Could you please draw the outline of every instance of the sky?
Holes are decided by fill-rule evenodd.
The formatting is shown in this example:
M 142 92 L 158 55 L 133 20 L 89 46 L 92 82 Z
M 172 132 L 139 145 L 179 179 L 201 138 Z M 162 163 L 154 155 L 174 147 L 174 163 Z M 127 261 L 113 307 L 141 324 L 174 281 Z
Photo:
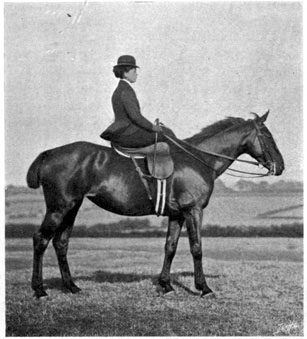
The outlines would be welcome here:
M 138 79 L 133 86 L 140 102 L 142 112 L 151 122 L 158 118 L 166 125 L 172 128 L 179 138 L 186 138 L 198 132 L 203 127 L 229 116 L 251 119 L 250 111 L 262 115 L 270 108 L 270 114 L 266 123 L 284 157 L 286 169 L 281 177 L 267 179 L 271 182 L 278 180 L 303 180 L 303 105 L 302 82 L 302 5 L 297 2 L 224 2 L 86 2 L 4 3 L 4 93 L 5 161 L 5 184 L 26 185 L 25 177 L 30 164 L 39 153 L 45 150 L 76 141 L 83 140 L 108 145 L 98 136 L 114 119 L 110 98 L 118 82 L 111 70 L 120 55 L 132 54 L 140 67 Z M 233 168 L 255 171 L 246 164 L 242 165 L 236 163 Z M 226 183 L 232 184 L 234 179 L 224 175 L 220 178 Z

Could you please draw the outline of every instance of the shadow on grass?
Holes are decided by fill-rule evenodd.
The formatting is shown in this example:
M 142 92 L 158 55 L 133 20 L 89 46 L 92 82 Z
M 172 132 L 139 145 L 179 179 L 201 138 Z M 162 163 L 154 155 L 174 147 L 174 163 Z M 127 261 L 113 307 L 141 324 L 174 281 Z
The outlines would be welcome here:
M 92 281 L 98 283 L 126 283 L 139 282 L 145 280 L 150 280 L 154 286 L 159 287 L 159 276 L 152 274 L 146 274 L 126 273 L 103 271 L 95 271 L 92 276 L 76 276 L 74 281 L 83 280 Z M 187 292 L 194 295 L 199 294 L 187 287 L 180 281 L 182 277 L 193 277 L 195 273 L 187 271 L 171 274 L 171 283 L 183 289 Z M 63 291 L 61 292 L 70 293 L 67 289 L 63 287 L 62 280 L 59 278 L 53 278 L 47 279 L 44 282 L 47 289 L 57 289 Z M 219 278 L 221 275 L 213 275 L 207 274 L 205 278 Z

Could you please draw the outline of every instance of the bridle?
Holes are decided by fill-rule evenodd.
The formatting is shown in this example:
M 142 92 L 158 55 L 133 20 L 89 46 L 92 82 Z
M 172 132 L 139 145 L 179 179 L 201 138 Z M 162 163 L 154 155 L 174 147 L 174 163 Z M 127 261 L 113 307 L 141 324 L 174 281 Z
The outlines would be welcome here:
M 269 151 L 269 149 L 267 145 L 264 140 L 264 135 L 266 134 L 262 132 L 262 130 L 264 127 L 264 125 L 260 125 L 260 126 L 254 121 L 256 120 L 252 120 L 253 123 L 257 133 L 255 138 L 255 140 L 257 136 L 260 146 L 262 150 L 263 155 L 265 159 L 265 165 L 269 165 L 270 167 L 270 171 L 269 169 L 268 175 L 274 175 L 276 171 L 276 164 L 273 159 Z M 266 137 L 270 137 L 272 136 L 268 136 Z
M 224 173 L 231 176 L 247 178 L 263 177 L 267 176 L 274 175 L 276 171 L 276 165 L 271 156 L 269 150 L 268 152 L 268 147 L 264 141 L 264 135 L 262 131 L 263 125 L 258 125 L 255 120 L 252 120 L 256 131 L 255 140 L 254 138 L 253 145 L 256 139 L 258 139 L 262 152 L 264 156 L 265 160 L 264 164 L 258 162 L 240 159 L 206 150 L 202 150 L 195 146 L 182 140 L 178 142 L 168 135 L 163 133 L 163 135 L 175 145 L 189 155 L 202 163 L 206 166 L 215 171 L 217 171 L 209 165 L 202 159 L 197 156 L 180 144 L 181 143 L 186 145 L 191 148 L 191 147 L 199 152 L 217 157 L 239 162 L 247 163 L 258 167 L 263 166 L 269 164 L 270 168 L 267 173 L 263 174 L 251 172 L 244 171 L 228 168 L 227 170 L 239 173 L 248 174 L 253 176 L 251 177 L 235 175 L 228 173 Z

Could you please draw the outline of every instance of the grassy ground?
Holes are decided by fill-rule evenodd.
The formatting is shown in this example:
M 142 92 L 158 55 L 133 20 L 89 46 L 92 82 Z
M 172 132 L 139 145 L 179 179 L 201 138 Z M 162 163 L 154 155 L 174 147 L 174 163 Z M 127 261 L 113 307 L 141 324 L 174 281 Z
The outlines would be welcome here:
M 204 266 L 209 286 L 215 291 L 215 297 L 201 299 L 194 289 L 193 283 L 192 260 L 189 252 L 187 239 L 181 239 L 178 251 L 174 261 L 172 280 L 176 293 L 164 297 L 159 294 L 157 279 L 162 264 L 164 239 L 76 239 L 72 238 L 69 255 L 72 273 L 78 286 L 82 288 L 82 292 L 74 296 L 62 290 L 55 256 L 51 247 L 47 251 L 44 259 L 44 278 L 49 296 L 40 300 L 34 299 L 30 286 L 32 258 L 31 240 L 7 239 L 6 252 L 6 314 L 7 336 L 303 336 L 303 239 L 249 239 L 209 238 L 203 240 L 204 256 Z

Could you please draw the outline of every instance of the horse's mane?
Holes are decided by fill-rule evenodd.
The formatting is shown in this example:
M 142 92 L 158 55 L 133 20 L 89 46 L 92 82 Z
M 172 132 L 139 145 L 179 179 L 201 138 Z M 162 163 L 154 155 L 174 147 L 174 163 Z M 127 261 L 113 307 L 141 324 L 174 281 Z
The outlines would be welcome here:
M 241 124 L 246 121 L 242 118 L 228 117 L 224 119 L 223 119 L 212 124 L 204 128 L 198 133 L 184 140 L 189 143 L 195 143 L 203 141 L 203 140 L 211 137 L 221 132 L 226 130 L 232 126 Z

